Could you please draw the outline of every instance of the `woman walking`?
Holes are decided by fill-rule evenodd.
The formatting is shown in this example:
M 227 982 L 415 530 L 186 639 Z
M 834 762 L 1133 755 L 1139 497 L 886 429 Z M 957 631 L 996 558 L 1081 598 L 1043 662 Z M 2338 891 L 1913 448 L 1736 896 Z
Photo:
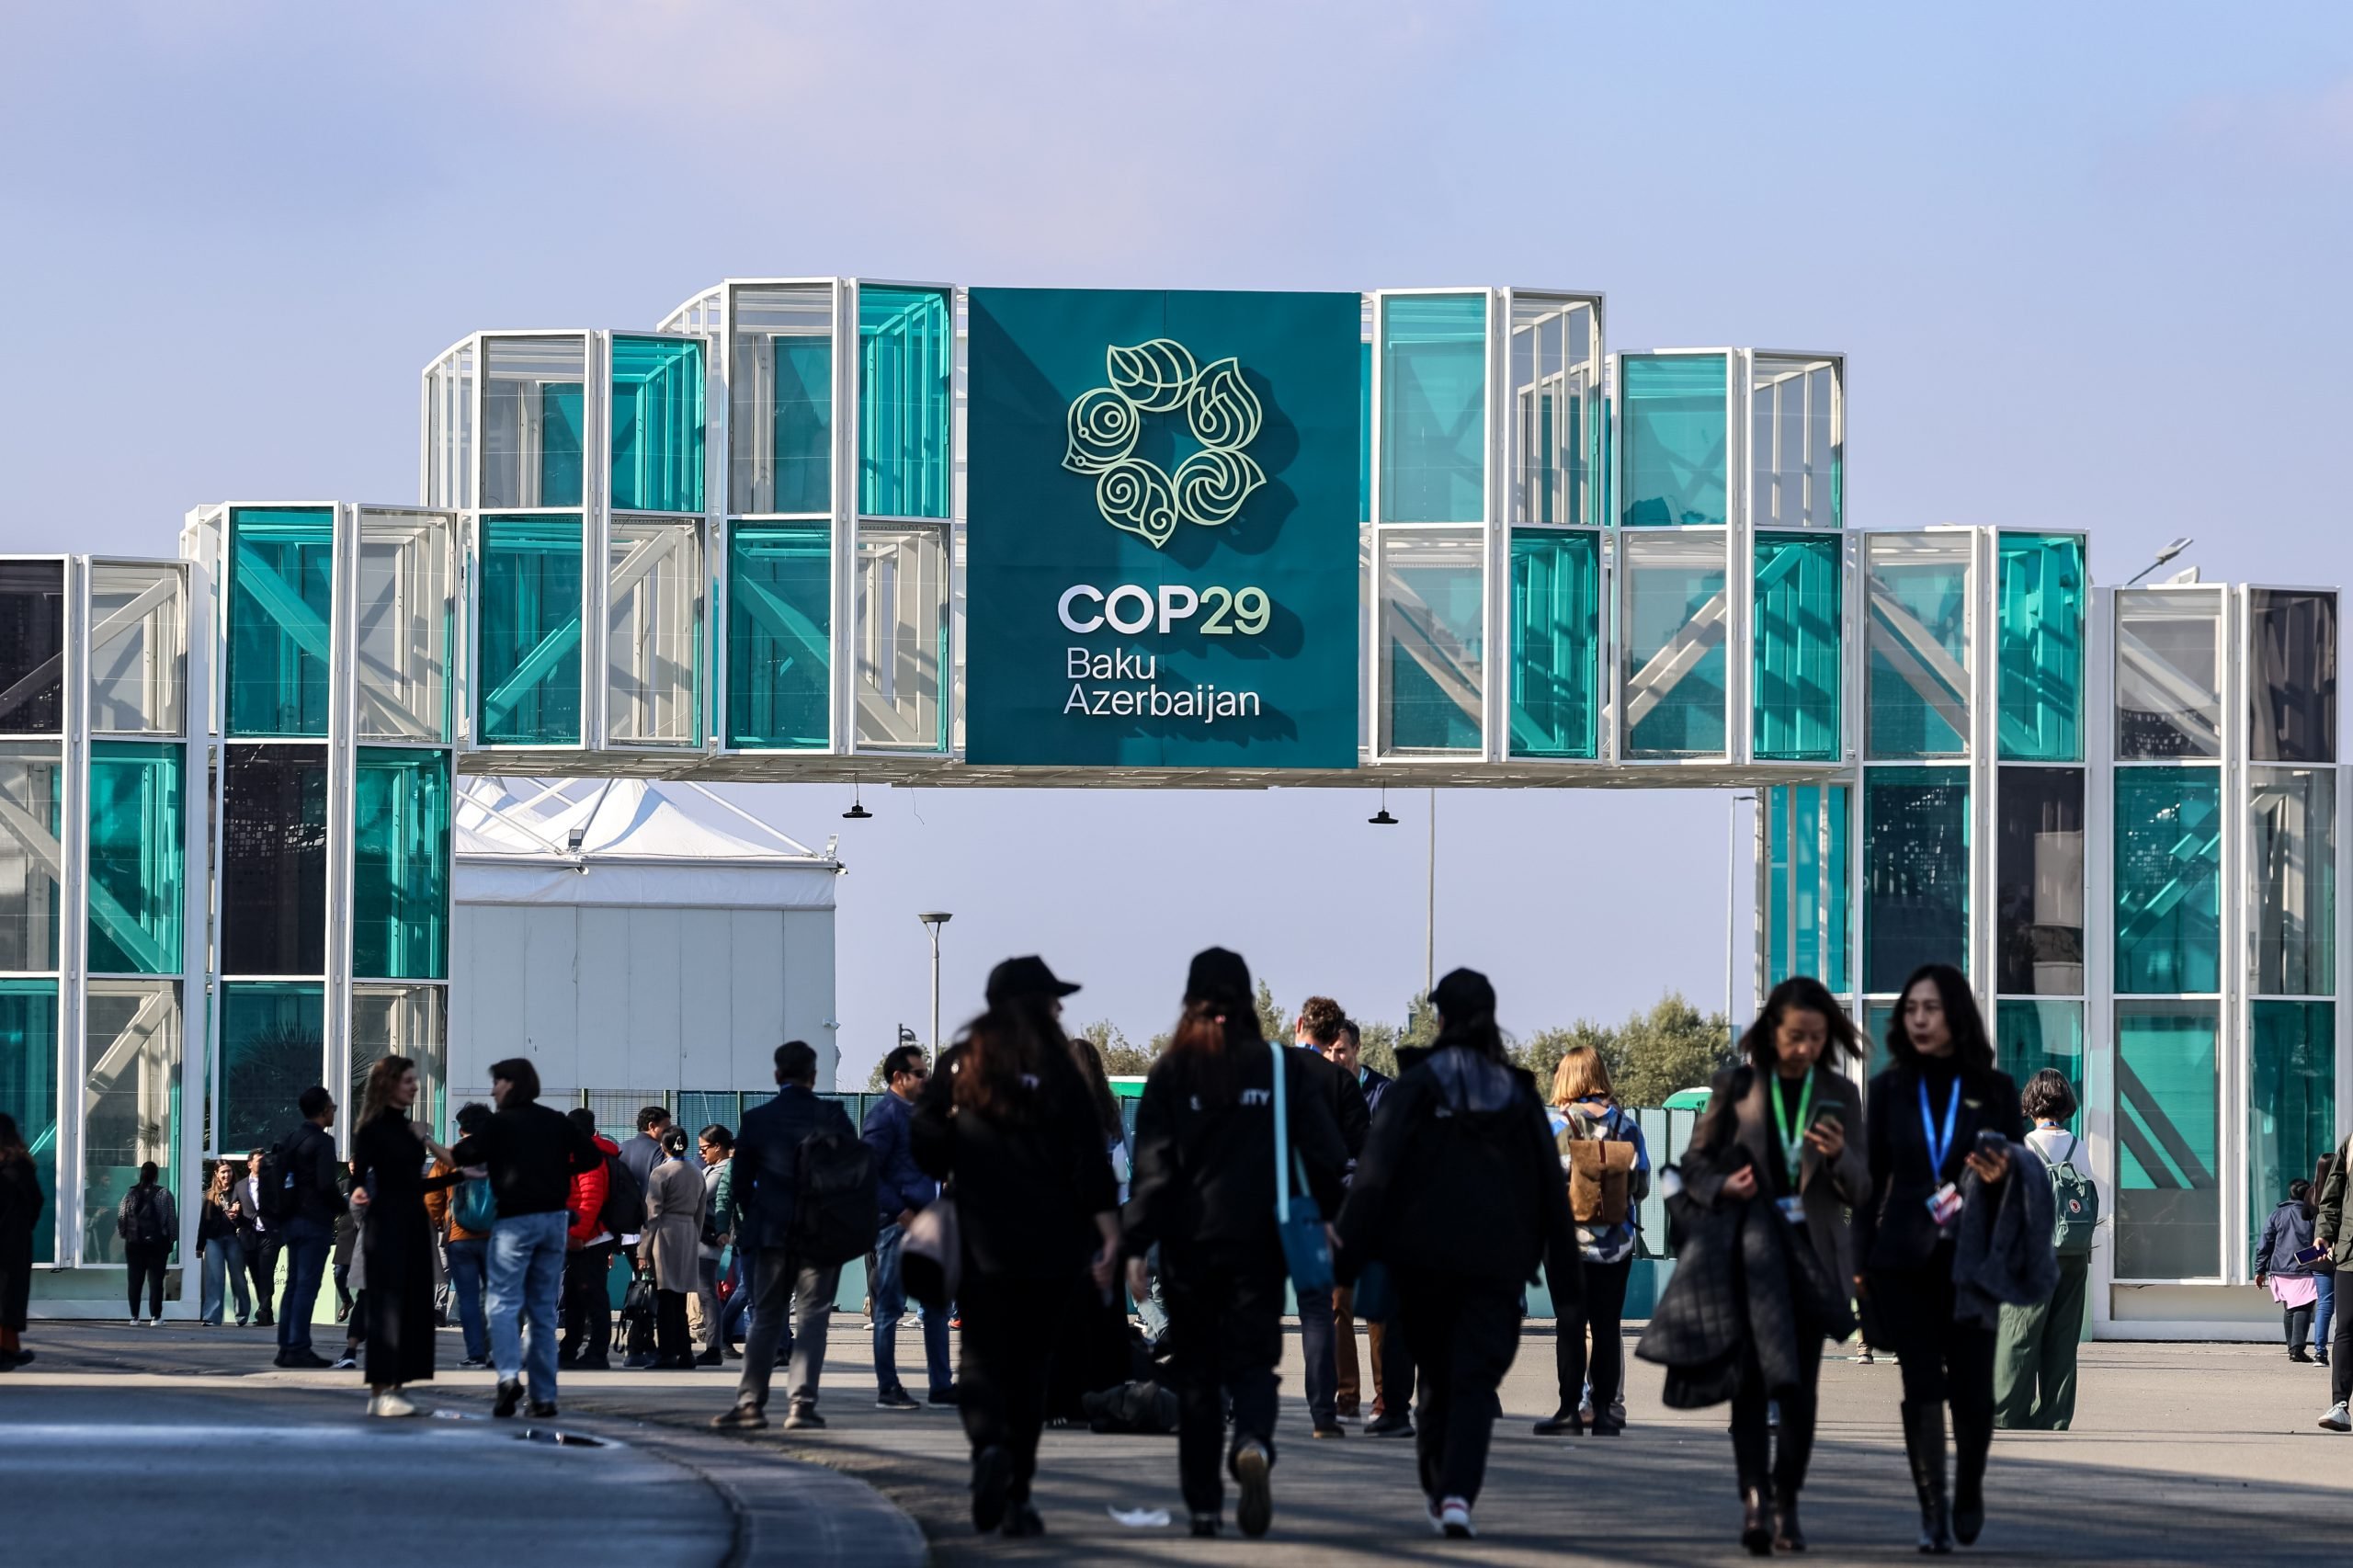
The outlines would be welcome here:
M 1192 960 L 1178 1028 L 1153 1066 L 1136 1112 L 1134 1176 L 1120 1250 L 1127 1256 L 1130 1290 L 1141 1299 L 1150 1290 L 1143 1259 L 1156 1244 L 1179 1414 L 1179 1476 L 1194 1537 L 1215 1536 L 1222 1527 L 1223 1472 L 1239 1486 L 1236 1523 L 1246 1536 L 1263 1536 L 1270 1527 L 1276 1392 L 1287 1267 L 1277 1216 L 1275 1074 L 1282 1071 L 1287 1138 L 1309 1192 L 1325 1215 L 1337 1211 L 1347 1155 L 1336 1118 L 1310 1078 L 1305 1052 L 1272 1048 L 1260 1032 L 1249 971 L 1240 954 L 1212 947 Z M 1227 1400 L 1232 1406 L 1232 1441 L 1224 1437 Z M 1090 1140 L 1099 1151 L 1104 1133 L 1096 1126 Z
M 237 1326 L 245 1326 L 252 1313 L 244 1248 L 240 1240 L 239 1219 L 242 1205 L 233 1187 L 233 1167 L 224 1160 L 216 1164 L 208 1182 L 199 1223 L 199 1242 L 202 1253 L 201 1322 L 210 1327 L 222 1324 L 225 1313 L 227 1286 L 234 1289 Z
M 365 1305 L 365 1376 L 371 1393 L 368 1415 L 382 1417 L 414 1416 L 419 1411 L 402 1392 L 406 1385 L 433 1379 L 435 1318 L 430 1222 L 425 1199 L 428 1186 L 448 1186 L 453 1176 L 426 1177 L 427 1158 L 457 1167 L 448 1150 L 433 1142 L 425 1124 L 411 1118 L 421 1083 L 415 1062 L 401 1056 L 386 1056 L 370 1066 L 354 1131 L 354 1205 L 361 1210 L 359 1246 Z
M 1990 1326 L 1956 1319 L 1954 1266 L 1960 1210 L 1973 1192 L 1984 1202 L 2010 1174 L 2009 1142 L 2024 1134 L 2017 1086 L 1995 1066 L 1995 1053 L 1964 976 L 1950 965 L 1930 964 L 1907 979 L 1885 1040 L 1893 1064 L 1871 1080 L 1867 1105 L 1867 1142 L 1873 1197 L 1855 1211 L 1858 1291 L 1875 1342 L 1901 1358 L 1904 1438 L 1921 1513 L 1920 1550 L 1940 1554 L 1976 1540 L 1984 1522 L 1983 1483 L 1993 1433 L 1995 1334 Z M 1946 1475 L 1945 1406 L 1951 1407 L 1955 1462 L 1949 1504 Z
M 1522 1290 L 1541 1259 L 1571 1256 L 1577 1241 L 1556 1148 L 1541 1098 L 1529 1074 L 1509 1065 L 1495 1016 L 1495 994 L 1483 975 L 1461 968 L 1441 979 L 1431 998 L 1441 1026 L 1432 1049 L 1386 1091 L 1337 1221 L 1341 1273 L 1356 1279 L 1369 1262 L 1382 1262 L 1390 1273 L 1422 1385 L 1416 1446 L 1428 1523 L 1451 1539 L 1474 1535 L 1471 1513 L 1483 1483 L 1501 1379 L 1517 1353 Z
M 962 1323 L 960 1405 L 972 1456 L 972 1517 L 976 1531 L 1031 1537 L 1045 1528 L 1030 1498 L 1051 1358 L 1074 1293 L 1092 1263 L 1096 1289 L 1108 1289 L 1118 1233 L 1115 1188 L 1099 1127 L 1059 1021 L 1062 998 L 1078 988 L 1057 979 L 1040 958 L 1009 959 L 991 971 L 986 990 L 987 1009 L 941 1057 L 909 1119 L 910 1150 L 920 1169 L 936 1179 L 953 1182 L 962 1256 L 958 1299 Z
M 2072 1424 L 2079 1344 L 2087 1304 L 2092 1210 L 2087 1210 L 2069 1230 L 2067 1241 L 2055 1256 L 2059 1281 L 2047 1303 L 2001 1306 L 1996 1354 L 1995 1423 L 1998 1429 L 2067 1430 Z M 2078 1138 L 2065 1127 L 2077 1110 L 2077 1098 L 2067 1078 L 2053 1069 L 2042 1069 L 2029 1078 L 2020 1096 L 2023 1114 L 2033 1125 L 2024 1141 L 2052 1173 L 2055 1195 L 2069 1189 L 2096 1204 L 2090 1161 Z M 2307 1241 L 2311 1210 L 2305 1209 Z
M 660 1139 L 661 1159 L 652 1169 L 647 1185 L 645 1230 L 640 1240 L 640 1256 L 648 1261 L 655 1288 L 656 1369 L 692 1369 L 696 1356 L 688 1329 L 687 1296 L 699 1288 L 701 1274 L 700 1245 L 706 1213 L 706 1188 L 699 1166 L 688 1161 L 688 1136 L 683 1128 L 672 1123 Z
M 33 1353 L 24 1348 L 20 1338 L 28 1324 L 29 1287 L 33 1263 L 34 1235 L 45 1199 L 37 1171 L 18 1125 L 12 1116 L 0 1112 L 0 1374 L 33 1360 Z
M 2312 1247 L 2315 1213 L 2309 1183 L 2302 1178 L 2290 1182 L 2286 1198 L 2271 1212 L 2255 1253 L 2255 1284 L 2267 1290 L 2282 1311 L 2288 1358 L 2301 1363 L 2312 1360 L 2307 1348 L 2317 1296 L 2313 1263 L 2307 1255 Z
M 180 1230 L 173 1192 L 160 1184 L 157 1164 L 149 1160 L 140 1165 L 137 1182 L 122 1199 L 117 1216 L 118 1236 L 122 1240 L 126 1262 L 129 1312 L 133 1324 L 161 1324 L 165 1267 Z M 143 1289 L 149 1301 L 149 1312 L 142 1317 L 140 1304 Z
M 1596 1436 L 1614 1436 L 1623 1430 L 1624 1351 L 1621 1319 L 1636 1244 L 1635 1208 L 1648 1195 L 1652 1165 L 1639 1122 L 1617 1105 L 1608 1069 L 1594 1048 L 1578 1046 L 1566 1052 L 1555 1069 L 1549 1121 L 1568 1187 L 1581 1258 L 1566 1263 L 1548 1258 L 1548 1282 L 1555 1300 L 1558 1406 L 1555 1415 L 1534 1425 L 1537 1435 L 1581 1434 L 1589 1377 L 1591 1428 Z M 1575 1168 L 1581 1157 L 1590 1165 L 1590 1180 L 1581 1184 Z M 1590 1194 L 1586 1208 L 1579 1208 L 1580 1192 Z M 1577 1144 L 1590 1145 L 1589 1153 L 1581 1155 Z

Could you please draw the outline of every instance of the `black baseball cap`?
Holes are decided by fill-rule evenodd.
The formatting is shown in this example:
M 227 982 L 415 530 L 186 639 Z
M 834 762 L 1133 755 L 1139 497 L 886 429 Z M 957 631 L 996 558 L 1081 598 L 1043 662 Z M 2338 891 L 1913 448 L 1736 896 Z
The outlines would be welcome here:
M 1031 955 L 1009 959 L 999 963 L 991 971 L 985 986 L 985 998 L 992 1006 L 1009 998 L 1025 995 L 1067 996 L 1082 989 L 1079 984 L 1059 979 L 1040 957 Z

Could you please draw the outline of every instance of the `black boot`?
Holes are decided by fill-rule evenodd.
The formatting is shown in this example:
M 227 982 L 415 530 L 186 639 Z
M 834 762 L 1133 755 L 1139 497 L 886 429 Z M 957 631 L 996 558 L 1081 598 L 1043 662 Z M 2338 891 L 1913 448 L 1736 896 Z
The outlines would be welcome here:
M 1774 1549 L 1782 1551 L 1798 1552 L 1807 1551 L 1807 1543 L 1799 1522 L 1796 1493 L 1789 1492 L 1779 1495 L 1775 1506 L 1775 1522 L 1772 1544 Z
M 1963 1546 L 1973 1544 L 1981 1533 L 1986 1517 L 1982 1489 L 1992 1439 L 1991 1421 L 1981 1416 L 1964 1416 L 1957 1408 L 1954 1415 L 1955 1475 L 1951 1527 L 1956 1540 Z
M 1769 1483 L 1751 1483 L 1743 1487 L 1744 1518 L 1741 1543 L 1751 1554 L 1764 1556 L 1771 1554 L 1773 1541 L 1773 1494 Z
M 1904 1402 L 1902 1408 L 1906 1449 L 1921 1512 L 1918 1549 L 1922 1553 L 1947 1554 L 1954 1548 L 1949 1522 L 1946 1488 L 1944 1410 L 1941 1402 Z

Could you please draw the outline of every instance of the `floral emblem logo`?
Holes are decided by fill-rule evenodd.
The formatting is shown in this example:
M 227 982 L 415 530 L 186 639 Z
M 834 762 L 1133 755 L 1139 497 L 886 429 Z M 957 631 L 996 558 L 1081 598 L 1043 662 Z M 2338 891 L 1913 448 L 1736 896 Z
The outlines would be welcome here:
M 1066 470 L 1095 476 L 1098 510 L 1111 527 L 1136 534 L 1158 550 L 1165 547 L 1181 521 L 1211 528 L 1230 521 L 1267 476 L 1245 449 L 1260 431 L 1262 408 L 1233 356 L 1200 368 L 1191 351 L 1172 339 L 1159 338 L 1133 346 L 1107 347 L 1108 384 L 1082 392 L 1069 406 Z M 1156 462 L 1135 454 L 1145 414 L 1173 414 L 1180 410 L 1199 448 L 1168 473 Z

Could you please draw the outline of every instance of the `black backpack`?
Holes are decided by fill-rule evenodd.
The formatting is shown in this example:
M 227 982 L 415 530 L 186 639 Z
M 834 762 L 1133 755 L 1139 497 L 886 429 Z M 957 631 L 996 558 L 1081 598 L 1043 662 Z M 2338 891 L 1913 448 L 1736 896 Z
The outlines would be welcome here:
M 155 1198 L 160 1187 L 142 1184 L 133 1187 L 130 1197 L 128 1211 L 122 1221 L 124 1239 L 133 1244 L 155 1244 L 170 1239 L 165 1235 Z
M 294 1175 L 290 1159 L 290 1139 L 282 1140 L 263 1156 L 256 1182 L 256 1201 L 260 1216 L 267 1221 L 285 1221 L 299 1213 L 299 1199 L 294 1187 Z
M 863 1256 L 872 1249 L 880 1228 L 877 1174 L 871 1149 L 846 1123 L 821 1127 L 803 1139 L 798 1149 L 791 1245 L 796 1263 L 827 1268 Z
M 598 1223 L 617 1238 L 642 1233 L 645 1225 L 646 1209 L 643 1192 L 634 1175 L 617 1154 L 605 1155 L 605 1166 L 608 1182 L 607 1191 L 598 1216 Z

